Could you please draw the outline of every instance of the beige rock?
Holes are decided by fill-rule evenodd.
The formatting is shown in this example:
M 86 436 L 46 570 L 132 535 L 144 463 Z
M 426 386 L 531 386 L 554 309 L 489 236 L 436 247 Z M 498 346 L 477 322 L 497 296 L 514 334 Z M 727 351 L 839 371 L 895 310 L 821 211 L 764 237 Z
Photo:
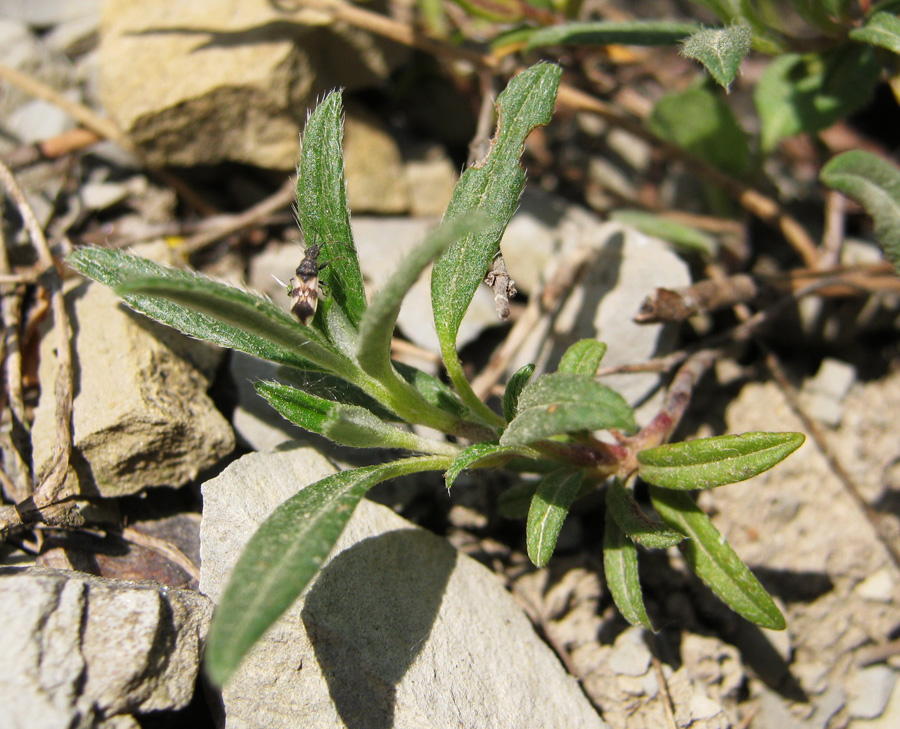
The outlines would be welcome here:
M 172 165 L 213 164 L 227 159 L 273 169 L 292 169 L 298 157 L 298 135 L 309 107 L 319 95 L 335 87 L 356 88 L 383 80 L 400 56 L 396 46 L 377 44 L 366 33 L 340 26 L 322 27 L 328 18 L 308 12 L 283 12 L 266 0 L 160 0 L 151 4 L 134 0 L 107 0 L 103 8 L 100 54 L 100 93 L 109 115 L 143 148 L 152 163 Z
M 118 297 L 100 284 L 83 284 L 70 291 L 66 298 L 72 328 L 75 389 L 72 423 L 75 450 L 70 463 L 69 478 L 78 478 L 78 493 L 108 497 L 135 493 L 146 487 L 160 485 L 181 486 L 235 448 L 231 427 L 206 394 L 209 383 L 191 361 L 198 347 L 207 348 L 128 310 Z M 43 387 L 33 426 L 33 459 L 38 476 L 48 467 L 54 450 L 56 434 L 54 388 L 57 368 L 55 335 L 52 330 L 42 337 L 40 379 Z

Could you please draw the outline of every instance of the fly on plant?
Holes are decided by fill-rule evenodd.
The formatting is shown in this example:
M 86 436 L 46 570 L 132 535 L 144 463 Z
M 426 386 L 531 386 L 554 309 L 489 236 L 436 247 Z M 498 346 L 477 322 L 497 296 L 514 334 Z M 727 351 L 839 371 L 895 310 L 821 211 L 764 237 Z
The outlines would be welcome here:
M 313 243 L 306 247 L 303 258 L 295 271 L 296 278 L 291 278 L 289 285 L 279 281 L 285 288 L 292 301 L 291 312 L 303 326 L 307 326 L 314 316 L 317 309 L 320 289 L 324 298 L 327 294 L 319 280 L 319 272 L 327 266 L 329 262 L 319 263 L 318 258 L 321 250 L 325 243 Z M 333 245 L 347 245 L 334 240 Z

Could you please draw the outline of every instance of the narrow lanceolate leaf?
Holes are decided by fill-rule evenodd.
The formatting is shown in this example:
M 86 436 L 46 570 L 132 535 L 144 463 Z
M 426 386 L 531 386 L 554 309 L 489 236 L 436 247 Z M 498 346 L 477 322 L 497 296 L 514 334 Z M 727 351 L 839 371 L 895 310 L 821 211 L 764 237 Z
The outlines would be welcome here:
M 398 421 L 402 419 L 358 387 L 336 376 L 321 372 L 312 372 L 289 367 L 281 367 L 278 372 L 279 379 L 315 397 L 335 402 L 359 406 L 374 413 L 383 420 L 390 421 Z
M 788 53 L 776 58 L 764 72 L 754 90 L 754 100 L 761 123 L 761 146 L 764 153 L 771 152 L 781 139 L 803 132 L 814 133 L 824 129 L 858 109 L 868 101 L 880 76 L 881 69 L 872 48 L 846 42 L 825 53 L 800 55 Z
M 591 339 L 583 339 L 570 346 L 563 355 L 557 368 L 558 372 L 576 374 L 594 377 L 607 350 L 607 344 Z
M 306 343 L 299 340 L 277 343 L 261 336 L 251 330 L 225 323 L 213 315 L 205 314 L 156 296 L 130 294 L 122 297 L 128 306 L 152 319 L 172 327 L 189 336 L 250 354 L 260 358 L 302 369 L 321 369 L 301 354 Z M 131 280 L 153 278 L 181 281 L 209 280 L 193 272 L 174 269 L 121 251 L 95 247 L 77 249 L 68 256 L 67 263 L 83 274 L 111 288 L 115 288 Z M 314 332 L 310 339 L 318 341 Z
M 539 486 L 532 500 L 526 523 L 526 541 L 529 558 L 539 568 L 545 566 L 549 561 L 554 551 L 559 534 L 571 505 L 583 483 L 583 472 L 566 469 L 560 469 L 544 477 Z
M 606 498 L 607 513 L 612 515 L 620 529 L 634 542 L 648 548 L 665 549 L 678 544 L 684 540 L 684 534 L 669 528 L 646 515 L 623 484 L 616 477 L 608 487 Z
M 476 233 L 486 220 L 475 215 L 464 219 L 446 221 L 430 234 L 424 242 L 404 257 L 400 265 L 384 286 L 373 298 L 361 321 L 357 360 L 363 369 L 378 380 L 388 382 L 395 380 L 396 376 L 390 358 L 392 337 L 403 299 L 425 268 L 454 241 L 464 236 Z
M 127 280 L 115 288 L 122 297 L 141 296 L 164 299 L 186 309 L 209 317 L 230 327 L 234 327 L 285 350 L 293 349 L 323 369 L 352 378 L 355 367 L 313 329 L 301 326 L 269 299 L 196 275 L 191 278 L 160 277 Z
M 823 167 L 819 178 L 825 185 L 841 192 L 860 204 L 874 220 L 876 238 L 895 268 L 900 274 L 900 169 L 889 162 L 871 153 L 855 149 L 836 156 Z
M 630 624 L 653 631 L 653 627 L 645 610 L 639 581 L 637 549 L 613 517 L 608 509 L 605 518 L 603 553 L 604 571 L 607 586 L 620 613 Z
M 349 520 L 356 506 L 367 490 L 378 483 L 400 475 L 445 467 L 449 459 L 440 457 L 422 457 L 340 472 L 312 484 L 279 506 L 253 536 L 239 559 L 211 624 L 206 651 L 206 666 L 209 676 L 220 687 L 228 681 L 243 657 L 263 634 L 294 601 L 319 569 Z
M 695 23 L 659 20 L 641 21 L 616 21 L 572 22 L 543 28 L 530 36 L 526 50 L 549 46 L 578 46 L 624 45 L 649 46 L 674 45 L 698 30 L 699 26 Z
M 528 456 L 528 449 L 503 447 L 496 443 L 483 442 L 473 444 L 466 448 L 458 454 L 444 475 L 446 485 L 449 490 L 461 472 L 467 469 L 477 467 L 482 468 L 502 466 L 512 458 L 518 456 Z
M 686 493 L 650 486 L 650 497 L 654 507 L 665 522 L 688 537 L 681 545 L 681 549 L 689 566 L 714 593 L 733 610 L 748 620 L 762 627 L 778 630 L 785 629 L 785 618 L 762 586 L 702 511 Z
M 432 274 L 432 301 L 435 323 L 443 358 L 451 380 L 464 401 L 490 423 L 497 423 L 500 419 L 485 408 L 471 390 L 456 354 L 456 337 L 460 324 L 476 290 L 481 283 L 499 246 L 499 241 L 516 207 L 524 185 L 525 174 L 519 162 L 526 136 L 537 126 L 547 124 L 551 118 L 561 71 L 557 65 L 539 63 L 514 77 L 498 99 L 498 124 L 489 155 L 484 161 L 465 171 L 457 184 L 445 215 L 446 219 L 466 218 L 478 210 L 493 222 L 491 228 L 465 236 L 452 244 L 435 262 Z
M 667 489 L 687 490 L 712 488 L 745 480 L 764 472 L 783 460 L 804 443 L 806 437 L 799 433 L 752 432 L 740 435 L 726 435 L 667 445 L 641 451 L 637 454 L 638 473 L 645 481 Z
M 319 434 L 340 445 L 363 448 L 398 448 L 420 452 L 454 455 L 458 452 L 457 447 L 438 441 L 427 439 L 384 422 L 377 415 L 362 407 L 329 401 L 292 387 L 274 382 L 257 382 L 254 387 L 276 411 L 288 420 L 312 432 Z
M 550 373 L 542 376 L 524 388 L 519 399 L 517 416 L 509 425 L 500 438 L 500 445 L 526 445 L 552 436 L 584 430 L 617 429 L 632 432 L 637 429 L 631 408 L 618 393 L 586 376 L 566 373 Z
M 876 12 L 867 18 L 865 23 L 862 27 L 851 30 L 849 36 L 852 40 L 884 48 L 896 54 L 900 54 L 900 18 L 896 13 L 884 12 Z
M 703 28 L 696 31 L 684 42 L 682 53 L 687 57 L 701 62 L 718 84 L 727 89 L 735 77 L 743 59 L 750 52 L 751 42 L 751 30 L 748 24 L 739 23 L 721 29 Z
M 717 245 L 715 238 L 695 227 L 662 217 L 654 213 L 634 210 L 613 211 L 609 217 L 613 220 L 636 228 L 642 232 L 669 242 L 686 251 L 707 255 L 711 255 L 715 252 Z
M 329 94 L 310 115 L 301 138 L 301 158 L 297 171 L 297 215 L 302 228 L 306 244 L 325 244 L 320 253 L 319 259 L 326 267 L 320 271 L 320 279 L 328 289 L 329 299 L 321 309 L 326 311 L 324 326 L 331 337 L 347 335 L 341 332 L 347 322 L 353 327 L 358 327 L 366 307 L 366 301 L 362 278 L 352 237 L 344 176 L 343 145 L 342 93 L 336 91 Z M 329 321 L 330 316 L 338 316 L 345 321 Z M 321 321 L 321 313 L 316 318 Z
M 535 364 L 527 364 L 522 367 L 512 375 L 507 383 L 504 393 L 503 400 L 503 408 L 504 418 L 508 422 L 515 418 L 518 410 L 518 400 L 522 390 L 529 382 L 534 372 L 535 368 Z

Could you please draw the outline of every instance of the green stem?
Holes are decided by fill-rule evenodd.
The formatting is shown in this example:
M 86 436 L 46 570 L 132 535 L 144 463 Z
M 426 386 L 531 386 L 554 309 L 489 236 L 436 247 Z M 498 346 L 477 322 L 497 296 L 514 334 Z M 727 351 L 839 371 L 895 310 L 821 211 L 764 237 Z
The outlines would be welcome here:
M 503 428 L 507 422 L 479 399 L 472 389 L 463 371 L 461 362 L 454 349 L 442 346 L 442 355 L 448 375 L 461 399 L 483 423 L 493 428 Z

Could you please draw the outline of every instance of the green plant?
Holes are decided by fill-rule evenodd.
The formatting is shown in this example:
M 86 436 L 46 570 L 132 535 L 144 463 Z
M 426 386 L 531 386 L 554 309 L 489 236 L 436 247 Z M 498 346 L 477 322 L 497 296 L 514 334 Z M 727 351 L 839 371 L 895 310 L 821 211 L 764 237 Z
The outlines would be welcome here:
M 339 248 L 323 242 L 323 255 L 336 261 L 321 273 L 332 294 L 320 305 L 309 327 L 300 325 L 269 300 L 189 272 L 173 270 L 118 251 L 86 247 L 73 253 L 68 262 L 81 272 L 116 289 L 132 308 L 193 336 L 282 364 L 291 383 L 261 382 L 257 391 L 285 418 L 338 443 L 358 447 L 400 448 L 418 455 L 337 473 L 310 485 L 279 506 L 254 535 L 240 559 L 214 618 L 207 648 L 207 668 L 214 682 L 224 684 L 252 645 L 293 601 L 317 571 L 367 490 L 386 479 L 424 471 L 444 471 L 448 489 L 463 470 L 504 466 L 544 475 L 535 487 L 513 487 L 503 500 L 507 513 L 526 503 L 528 554 L 539 567 L 548 562 L 571 502 L 608 482 L 605 557 L 607 577 L 614 598 L 628 621 L 650 628 L 637 578 L 637 544 L 659 549 L 681 543 L 691 567 L 721 599 L 746 618 L 766 627 L 783 629 L 785 620 L 768 595 L 686 492 L 741 481 L 772 467 L 804 442 L 800 433 L 753 433 L 661 446 L 665 431 L 657 421 L 638 433 L 632 410 L 621 396 L 594 378 L 607 346 L 591 339 L 576 343 L 564 354 L 557 371 L 533 378 L 534 366 L 524 367 L 508 381 L 500 415 L 474 396 L 455 351 L 458 326 L 495 253 L 525 183 L 519 159 L 527 133 L 550 120 L 560 75 L 558 66 L 539 63 L 515 77 L 498 100 L 499 125 L 489 158 L 462 174 L 443 222 L 400 266 L 383 289 L 367 303 L 353 246 L 344 192 L 340 93 L 331 93 L 311 115 L 305 129 L 298 181 L 298 213 L 307 241 L 339 241 Z M 434 319 L 452 388 L 428 374 L 390 361 L 390 340 L 403 296 L 431 260 Z M 650 484 L 650 495 L 661 521 L 644 514 L 631 494 L 631 485 L 638 475 Z M 404 423 L 426 425 L 455 437 L 456 443 L 419 436 L 400 426 Z M 599 441 L 594 430 L 609 430 L 618 442 Z

